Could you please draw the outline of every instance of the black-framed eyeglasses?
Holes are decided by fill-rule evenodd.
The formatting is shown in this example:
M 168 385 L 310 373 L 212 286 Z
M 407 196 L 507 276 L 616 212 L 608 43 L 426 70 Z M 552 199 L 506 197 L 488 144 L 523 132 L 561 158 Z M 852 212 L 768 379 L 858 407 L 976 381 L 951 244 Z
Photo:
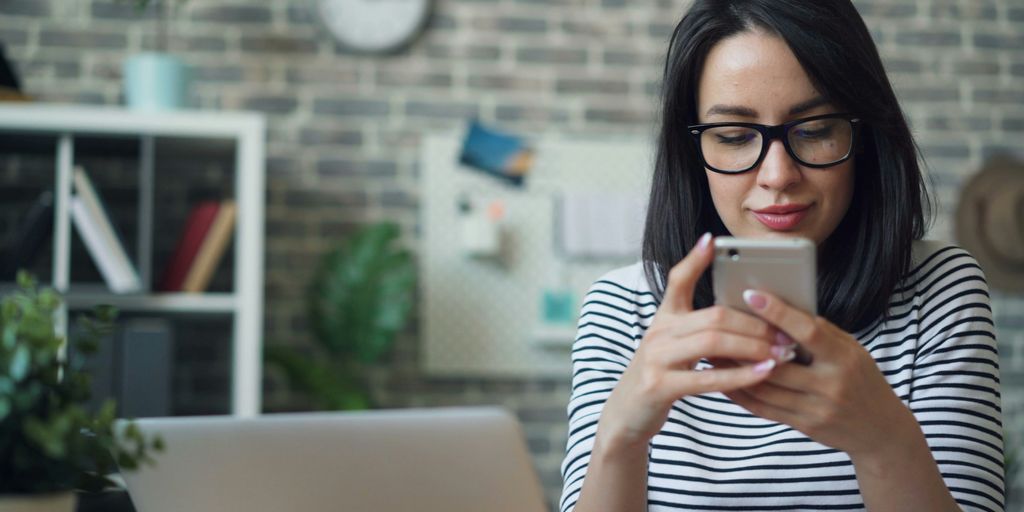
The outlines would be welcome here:
M 691 135 L 695 138 L 703 165 L 711 171 L 727 174 L 743 173 L 755 168 L 763 161 L 772 140 L 781 139 L 788 154 L 802 165 L 814 168 L 827 168 L 846 161 L 854 151 L 856 134 L 860 121 L 858 116 L 846 113 L 834 113 L 798 119 L 780 125 L 770 126 L 752 123 L 730 122 L 692 125 L 687 127 Z

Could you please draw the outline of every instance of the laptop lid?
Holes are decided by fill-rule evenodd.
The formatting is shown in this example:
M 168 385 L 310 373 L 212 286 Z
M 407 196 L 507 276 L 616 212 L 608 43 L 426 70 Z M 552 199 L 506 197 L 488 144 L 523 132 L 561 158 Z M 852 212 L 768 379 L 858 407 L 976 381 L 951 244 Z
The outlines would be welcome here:
M 274 414 L 252 418 L 222 417 L 184 417 L 139 419 L 136 423 L 145 434 L 163 436 L 167 450 L 156 454 L 156 465 L 123 475 L 133 502 L 139 512 L 190 511 L 243 512 L 322 511 L 372 512 L 396 511 L 437 512 L 481 511 L 502 512 L 542 512 L 547 508 L 516 417 L 498 408 L 449 408 L 330 413 Z

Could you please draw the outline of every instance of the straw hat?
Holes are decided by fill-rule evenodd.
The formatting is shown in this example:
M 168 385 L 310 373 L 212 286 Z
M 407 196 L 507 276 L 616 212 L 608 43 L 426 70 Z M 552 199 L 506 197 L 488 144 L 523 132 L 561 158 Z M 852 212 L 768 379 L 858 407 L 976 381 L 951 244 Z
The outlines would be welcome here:
M 1024 291 L 1024 163 L 1006 156 L 992 158 L 975 176 L 969 179 L 962 192 L 956 216 L 956 233 L 960 244 L 977 258 L 985 273 L 990 287 L 1012 292 Z

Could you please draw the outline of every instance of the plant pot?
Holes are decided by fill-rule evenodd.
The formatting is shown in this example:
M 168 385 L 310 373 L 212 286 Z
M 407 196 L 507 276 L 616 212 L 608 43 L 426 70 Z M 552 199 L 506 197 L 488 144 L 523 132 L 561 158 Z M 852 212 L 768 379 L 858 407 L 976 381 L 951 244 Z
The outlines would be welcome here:
M 124 62 L 124 91 L 126 105 L 131 109 L 150 111 L 179 110 L 186 107 L 189 85 L 189 70 L 182 60 L 172 55 L 161 53 L 141 53 L 130 57 Z
M 75 512 L 75 494 L 71 491 L 31 495 L 0 495 L 0 512 Z

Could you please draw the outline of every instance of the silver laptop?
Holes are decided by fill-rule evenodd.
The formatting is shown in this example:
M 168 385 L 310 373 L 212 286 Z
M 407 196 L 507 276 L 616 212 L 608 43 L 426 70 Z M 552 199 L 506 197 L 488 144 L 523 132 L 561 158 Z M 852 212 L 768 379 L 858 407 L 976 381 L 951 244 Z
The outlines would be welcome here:
M 188 511 L 193 512 L 282 512 L 286 511 L 409 512 L 546 512 L 547 508 L 516 418 L 498 408 L 454 408 L 450 409 L 418 409 L 348 413 L 275 414 L 246 419 L 233 417 L 187 417 L 142 419 L 136 422 L 144 433 L 162 435 L 167 449 L 156 455 L 156 465 L 122 475 L 138 512 Z

